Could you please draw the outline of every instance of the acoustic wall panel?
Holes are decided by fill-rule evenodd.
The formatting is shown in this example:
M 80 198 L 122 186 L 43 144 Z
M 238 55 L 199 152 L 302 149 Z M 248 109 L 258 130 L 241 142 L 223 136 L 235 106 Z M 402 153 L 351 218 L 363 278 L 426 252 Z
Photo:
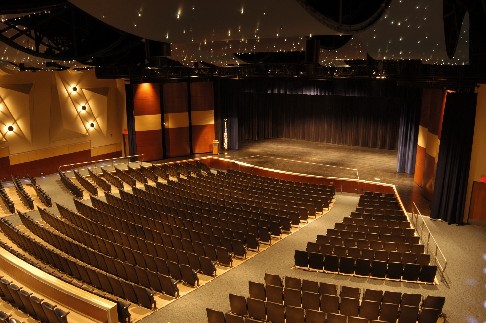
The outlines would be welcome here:
M 423 93 L 422 102 L 418 141 L 414 182 L 423 188 L 423 193 L 426 198 L 431 199 L 434 189 L 435 175 L 440 144 L 440 135 L 442 128 L 442 121 L 445 104 L 445 92 L 441 89 L 424 89 Z
M 191 102 L 192 140 L 193 153 L 209 153 L 212 149 L 212 142 L 215 138 L 214 117 L 214 99 L 213 82 L 195 82 L 190 84 Z
M 187 83 L 183 82 L 177 83 L 163 83 L 163 100 L 164 122 L 165 129 L 164 134 L 165 138 L 166 156 L 171 157 L 185 156 L 190 154 L 189 118 L 189 108 Z
M 135 124 L 135 130 L 137 149 L 137 154 L 142 155 L 145 161 L 150 161 L 163 159 L 163 144 L 162 121 L 160 91 L 160 87 L 158 83 L 142 83 L 133 85 L 133 100 Z

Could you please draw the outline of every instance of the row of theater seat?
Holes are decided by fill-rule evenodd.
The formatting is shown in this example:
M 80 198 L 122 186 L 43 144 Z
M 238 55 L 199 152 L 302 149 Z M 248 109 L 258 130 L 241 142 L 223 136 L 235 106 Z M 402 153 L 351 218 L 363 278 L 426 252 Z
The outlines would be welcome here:
M 160 197 L 171 200 L 184 203 L 189 203 L 195 206 L 203 205 L 212 208 L 219 206 L 226 208 L 226 212 L 233 213 L 232 210 L 243 208 L 257 210 L 265 215 L 276 216 L 286 217 L 291 221 L 293 225 L 299 225 L 301 220 L 307 220 L 309 214 L 306 209 L 293 207 L 289 207 L 284 204 L 280 204 L 269 201 L 254 201 L 247 199 L 242 200 L 237 197 L 229 196 L 225 195 L 213 194 L 204 190 L 185 190 L 175 187 L 171 184 L 167 185 L 157 181 L 155 190 L 152 186 L 146 186 L 146 191 Z
M 29 315 L 33 318 L 42 322 L 57 323 L 64 323 L 69 322 L 67 318 L 70 311 L 66 311 L 56 305 L 44 300 L 45 299 L 40 298 L 24 288 L 10 281 L 5 277 L 0 276 L 0 296 L 5 300 Z
M 176 213 L 180 217 L 189 219 L 197 223 L 207 223 L 213 221 L 215 225 L 229 230 L 242 232 L 246 234 L 250 233 L 258 237 L 260 241 L 269 243 L 271 242 L 270 235 L 279 236 L 285 231 L 289 232 L 291 229 L 291 220 L 276 213 L 269 214 L 266 210 L 259 212 L 253 208 L 250 210 L 229 208 L 208 203 L 204 206 L 202 202 L 200 205 L 192 205 L 188 203 L 177 202 L 173 201 L 169 202 L 161 197 L 136 188 L 133 189 L 134 195 L 123 191 L 120 195 L 124 200 L 150 209 L 151 208 L 163 213 L 170 214 Z M 255 226 L 254 230 L 250 229 Z
M 17 177 L 13 176 L 12 175 L 12 180 L 16 189 L 17 194 L 20 198 L 25 206 L 29 209 L 34 209 L 34 202 L 32 198 L 25 189 L 22 183 Z
M 121 180 L 127 184 L 131 187 L 137 186 L 136 185 L 136 179 L 134 178 L 126 172 L 116 167 L 115 168 L 115 175 Z
M 89 194 L 97 196 L 98 195 L 98 191 L 97 187 L 84 177 L 80 174 L 78 170 L 73 170 L 74 175 L 78 182 L 84 189 L 88 191 Z
M 120 322 L 130 322 L 130 318 L 131 314 L 128 310 L 131 304 L 124 299 L 114 295 L 94 288 L 88 283 L 73 278 L 63 273 L 67 273 L 68 272 L 57 269 L 55 268 L 57 267 L 48 262 L 43 262 L 35 257 L 28 256 L 0 240 L 0 246 L 12 254 L 33 266 L 67 283 L 71 284 L 88 292 L 107 299 L 117 304 L 118 318 Z M 0 227 L 4 226 L 0 221 Z M 58 268 L 62 268 L 61 263 Z M 65 260 L 69 261 L 72 259 L 67 259 Z
M 424 244 L 420 244 L 420 238 L 416 236 L 404 236 L 384 235 L 380 236 L 374 233 L 361 233 L 345 231 L 339 231 L 335 229 L 328 229 L 330 234 L 331 235 L 317 235 L 316 240 L 314 243 L 320 245 L 327 245 L 349 247 L 356 247 L 361 249 L 384 250 L 391 252 L 393 251 L 406 252 L 423 253 L 425 250 Z
M 335 255 L 325 255 L 318 253 L 296 250 L 294 256 L 295 266 L 302 269 L 350 275 L 352 274 L 363 277 L 382 278 L 412 282 L 433 283 L 437 270 L 437 266 L 433 265 L 422 265 L 414 263 L 389 262 L 378 260 L 373 260 L 360 258 L 356 259 L 348 257 L 339 257 Z
M 58 173 L 63 184 L 76 198 L 82 199 L 83 197 L 83 190 L 79 187 L 63 172 L 59 170 Z
M 25 251 L 33 256 L 54 267 L 72 277 L 80 280 L 98 289 L 117 296 L 150 309 L 155 308 L 155 301 L 153 292 L 146 288 L 102 271 L 84 263 L 69 255 L 35 240 L 33 238 L 19 230 L 11 223 L 6 218 L 0 219 L 0 226 L 2 230 L 8 237 L 12 241 Z
M 116 187 L 117 189 L 122 190 L 124 189 L 124 185 L 122 180 L 108 171 L 103 168 L 101 168 L 103 176 L 104 179 L 112 185 Z
M 388 251 L 381 248 L 376 249 L 363 247 L 364 248 L 349 246 L 351 247 L 343 246 L 338 246 L 322 244 L 322 245 L 308 241 L 306 249 L 307 252 L 318 253 L 325 255 L 334 255 L 340 257 L 347 257 L 355 259 L 363 259 L 378 260 L 388 262 L 400 262 L 404 264 L 409 263 L 417 263 L 421 265 L 428 265 L 430 262 L 430 255 L 428 254 L 417 252 L 410 252 Z
M 195 286 L 198 282 L 198 278 L 194 270 L 192 270 L 187 261 L 181 265 L 179 260 L 182 256 L 174 251 L 176 261 L 171 261 L 175 258 L 173 256 L 170 261 L 167 256 L 158 257 L 158 255 L 148 254 L 147 247 L 144 254 L 136 246 L 136 250 L 131 249 L 131 245 L 136 245 L 136 241 L 132 244 L 122 245 L 109 241 L 94 235 L 56 217 L 45 210 L 41 210 L 41 215 L 43 220 L 59 232 L 63 232 L 67 236 L 80 243 L 94 250 L 98 250 L 103 256 L 95 254 L 100 269 L 151 289 L 153 283 L 158 277 L 153 273 L 158 273 L 171 277 L 177 281 L 182 281 L 188 285 Z M 169 290 L 161 290 L 172 296 L 177 296 L 177 289 L 171 285 Z M 162 249 L 164 254 L 169 254 L 168 248 L 156 245 Z M 80 256 L 81 260 L 88 263 L 90 262 L 89 256 L 87 257 Z M 162 254 L 159 248 L 155 248 L 154 253 Z M 187 254 L 184 259 L 188 259 Z M 162 291 L 157 288 L 156 291 Z M 197 268 L 201 268 L 200 264 Z M 211 268 L 215 270 L 213 265 Z
M 315 184 L 303 182 L 298 182 L 285 180 L 262 176 L 252 174 L 229 169 L 224 173 L 232 177 L 238 178 L 238 181 L 245 179 L 252 182 L 257 183 L 261 186 L 261 184 L 266 185 L 264 184 L 272 185 L 280 187 L 285 187 L 296 188 L 300 190 L 308 191 L 309 190 L 318 192 L 318 195 L 327 195 L 327 192 L 332 198 L 336 192 L 334 186 L 330 186 L 323 184 Z
M 50 207 L 52 206 L 52 200 L 50 196 L 38 185 L 34 177 L 30 177 L 31 176 L 28 177 L 31 183 L 31 184 L 35 191 L 38 197 L 45 206 Z
M 271 222 L 276 222 L 284 231 L 290 231 L 291 225 L 299 225 L 301 219 L 299 214 L 288 210 L 284 207 L 280 206 L 275 208 L 270 208 L 257 205 L 242 203 L 236 200 L 231 202 L 223 199 L 212 198 L 209 196 L 197 196 L 188 193 L 186 196 L 174 194 L 146 184 L 145 191 L 138 189 L 133 190 L 134 194 L 152 203 L 156 203 L 153 207 L 158 209 L 163 212 L 180 214 L 179 210 L 193 217 L 201 215 L 212 216 L 217 216 L 221 213 L 221 216 L 234 221 L 239 221 L 243 218 L 249 219 L 259 219 Z M 126 196 L 122 194 L 122 198 Z
M 88 173 L 93 182 L 104 191 L 107 192 L 111 192 L 111 184 L 107 182 L 107 181 L 97 174 L 90 169 L 88 167 Z
M 103 239 L 105 239 L 105 243 L 111 244 L 110 236 L 105 235 L 110 232 L 114 239 L 126 247 L 141 251 L 147 254 L 154 255 L 157 249 L 166 249 L 169 255 L 169 250 L 173 248 L 182 251 L 196 253 L 202 257 L 207 257 L 213 261 L 226 266 L 231 266 L 233 253 L 243 257 L 246 255 L 246 250 L 243 244 L 239 241 L 233 239 L 225 238 L 196 231 L 190 231 L 179 227 L 175 227 L 169 224 L 162 225 L 162 224 L 142 227 L 134 222 L 126 222 L 114 217 L 109 213 L 105 213 L 101 210 L 92 208 L 80 202 L 75 201 L 76 207 L 80 213 L 98 223 L 105 226 Z M 78 225 L 96 235 L 96 231 L 89 229 L 90 225 L 79 221 L 83 218 L 80 218 L 65 208 L 59 205 L 59 209 L 62 215 L 69 218 Z M 102 209 L 106 204 L 92 197 L 93 205 L 96 205 Z M 179 232 L 180 236 L 174 235 L 174 231 Z
M 270 181 L 266 183 L 260 180 L 248 180 L 247 175 L 237 176 L 234 173 L 218 171 L 216 175 L 192 177 L 187 180 L 188 184 L 216 189 L 222 193 L 231 194 L 232 191 L 236 191 L 240 195 L 251 200 L 257 200 L 264 197 L 278 201 L 281 200 L 285 202 L 286 200 L 305 201 L 305 203 L 299 202 L 299 204 L 307 204 L 321 210 L 328 207 L 328 202 L 333 199 L 333 194 L 332 190 L 327 191 L 317 187 L 310 186 L 293 185 L 288 182 L 279 181 L 279 182 Z M 315 213 L 315 211 L 310 212 Z
M 285 282 L 277 275 L 265 274 L 265 283 L 249 282 L 249 297 L 229 294 L 230 310 L 227 314 L 207 308 L 208 323 L 237 322 L 247 322 L 248 317 L 259 322 L 285 323 L 314 322 L 391 322 L 412 323 L 435 323 L 442 313 L 445 298 L 438 296 L 429 296 L 425 298 L 419 294 L 411 294 L 368 289 L 361 293 L 362 289 L 306 280 L 302 280 L 292 277 L 285 277 Z
M 8 209 L 10 213 L 15 213 L 15 206 L 13 202 L 8 195 L 4 187 L 2 182 L 0 180 L 0 197 L 1 199 Z
M 213 196 L 239 197 L 254 202 L 261 202 L 275 204 L 281 204 L 288 207 L 293 206 L 306 208 L 310 214 L 314 213 L 328 207 L 328 199 L 321 196 L 303 192 L 280 189 L 274 187 L 264 188 L 250 184 L 245 185 L 239 182 L 229 182 L 225 181 L 225 177 L 220 177 L 216 175 L 210 176 L 205 176 L 191 177 L 180 180 L 176 183 L 170 182 L 171 185 L 192 192 L 201 193 L 199 192 L 209 193 Z
M 127 165 L 127 169 L 123 170 L 123 172 L 124 172 L 133 178 L 137 181 L 144 184 L 148 183 L 147 176 L 137 169 L 129 165 Z
M 141 215 L 137 220 L 137 213 L 128 213 L 124 210 L 95 198 L 91 197 L 92 205 L 98 210 L 90 213 L 95 216 L 94 220 L 102 223 L 109 228 L 118 230 L 121 233 L 127 231 L 126 226 L 131 227 L 134 232 L 129 234 L 146 240 L 149 242 L 184 251 L 201 254 L 201 256 L 209 256 L 211 260 L 223 262 L 223 259 L 214 259 L 210 256 L 196 251 L 210 247 L 211 245 L 217 247 L 222 246 L 229 252 L 236 256 L 246 258 L 246 249 L 245 244 L 249 244 L 250 235 L 236 236 L 232 235 L 231 231 L 227 234 L 217 230 L 218 226 L 214 226 L 209 221 L 204 223 L 186 220 L 178 220 L 173 223 L 150 219 Z M 81 206 L 76 201 L 75 203 L 79 211 L 83 209 L 90 209 L 87 205 Z M 258 248 L 258 242 L 255 237 L 251 242 L 251 247 Z M 124 217 L 130 214 L 130 219 Z M 138 243 L 138 245 L 143 247 L 143 243 Z M 115 198 L 107 195 L 108 199 Z M 105 214 L 96 214 L 101 211 Z M 213 247 L 213 252 L 217 249 Z

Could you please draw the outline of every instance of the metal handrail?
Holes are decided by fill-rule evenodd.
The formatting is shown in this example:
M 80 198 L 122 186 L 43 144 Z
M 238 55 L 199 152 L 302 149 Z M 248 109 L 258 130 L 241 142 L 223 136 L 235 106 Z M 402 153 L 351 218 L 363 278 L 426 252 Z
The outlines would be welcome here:
M 135 161 L 139 162 L 143 162 L 143 158 L 144 154 L 140 154 L 138 155 L 134 155 L 121 157 L 117 157 L 108 159 L 104 159 L 93 161 L 82 162 L 70 164 L 67 164 L 59 166 L 58 170 L 62 172 L 62 168 L 69 167 L 72 169 L 76 168 L 83 165 L 92 164 L 102 163 L 111 162 L 112 166 L 116 163 L 114 162 L 120 160 L 128 159 L 128 163 L 126 164 L 129 164 L 132 159 L 136 157 L 138 159 Z M 140 161 L 138 157 L 142 157 L 140 159 Z
M 440 248 L 437 242 L 430 231 L 425 221 L 424 217 L 414 202 L 412 202 L 413 206 L 411 214 L 412 218 L 410 222 L 415 229 L 425 247 L 427 252 L 433 256 L 436 264 L 442 277 L 445 278 L 445 272 L 447 265 L 447 260 L 444 254 Z M 433 248 L 431 244 L 432 242 L 435 246 L 434 250 L 429 250 Z M 443 262 L 439 261 L 439 256 Z M 418 222 L 420 218 L 420 223 Z

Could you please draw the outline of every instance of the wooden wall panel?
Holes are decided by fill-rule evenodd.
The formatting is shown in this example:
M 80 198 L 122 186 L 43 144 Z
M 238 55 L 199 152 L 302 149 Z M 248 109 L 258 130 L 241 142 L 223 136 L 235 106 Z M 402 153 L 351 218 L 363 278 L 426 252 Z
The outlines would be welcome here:
M 144 160 L 148 161 L 159 160 L 163 159 L 164 154 L 162 141 L 163 137 L 161 115 L 160 83 L 144 83 L 133 85 L 134 99 L 133 105 L 134 107 L 136 140 L 137 148 L 137 154 L 142 155 Z
M 192 125 L 192 135 L 193 153 L 207 153 L 212 151 L 212 142 L 215 138 L 214 131 L 214 124 L 207 125 Z
M 136 141 L 138 153 L 143 153 L 143 157 L 145 161 L 150 161 L 159 160 L 163 158 L 162 153 L 162 139 L 163 141 L 162 132 L 159 130 L 158 130 L 136 132 Z
M 471 197 L 471 202 L 469 210 L 469 219 L 473 222 L 479 222 L 486 223 L 486 183 L 475 181 L 473 183 Z
M 213 82 L 196 82 L 190 84 L 191 102 L 192 139 L 192 149 L 194 153 L 207 153 L 212 151 L 212 142 L 215 138 L 214 117 L 214 97 Z
M 189 116 L 187 82 L 180 82 L 178 83 L 163 83 L 163 105 L 165 128 L 164 137 L 166 150 L 166 157 L 176 157 L 190 155 Z
M 195 82 L 191 84 L 190 90 L 191 94 L 191 108 L 193 111 L 200 110 L 214 110 L 214 97 L 213 82 Z
M 189 155 L 190 151 L 189 142 L 189 135 L 188 128 L 186 127 L 184 128 L 170 128 L 165 130 L 165 139 L 167 150 L 167 157 L 174 157 L 185 156 Z
M 1 157 L 0 160 L 0 179 L 2 179 L 10 177 L 10 164 L 9 157 Z
M 176 83 L 163 83 L 163 105 L 164 113 L 173 113 L 188 112 L 188 101 L 187 82 L 180 82 Z
M 160 114 L 160 98 L 159 83 L 143 83 L 141 84 L 137 84 L 133 86 L 134 98 L 134 116 L 143 115 L 155 115 Z
M 426 151 L 424 147 L 419 146 L 417 147 L 416 158 L 416 162 L 414 176 L 414 183 L 420 186 L 422 186 L 423 182 L 423 177 L 425 165 L 425 151 Z

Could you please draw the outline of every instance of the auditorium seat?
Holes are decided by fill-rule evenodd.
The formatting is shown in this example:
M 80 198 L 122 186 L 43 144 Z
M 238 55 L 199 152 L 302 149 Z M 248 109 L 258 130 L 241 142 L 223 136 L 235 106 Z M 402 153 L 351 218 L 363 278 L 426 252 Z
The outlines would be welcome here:
M 215 310 L 208 308 L 206 308 L 208 323 L 225 323 L 225 316 L 223 312 Z
M 248 310 L 247 305 L 246 298 L 243 296 L 232 294 L 230 292 L 229 297 L 230 305 L 230 309 L 233 314 L 241 316 L 245 316 L 248 315 Z
M 275 303 L 271 302 L 266 302 L 266 307 L 267 321 L 269 321 L 273 323 L 285 323 L 285 306 L 282 304 Z
M 305 312 L 303 308 L 298 307 L 288 306 L 286 304 L 285 309 L 285 314 L 286 322 L 298 323 L 311 322 L 309 319 L 306 322 L 305 315 L 309 310 L 305 310 Z
M 253 318 L 258 320 L 265 321 L 266 319 L 266 310 L 265 301 L 257 299 L 254 299 L 250 297 L 251 298 L 247 298 L 248 310 L 248 312 L 249 316 Z

